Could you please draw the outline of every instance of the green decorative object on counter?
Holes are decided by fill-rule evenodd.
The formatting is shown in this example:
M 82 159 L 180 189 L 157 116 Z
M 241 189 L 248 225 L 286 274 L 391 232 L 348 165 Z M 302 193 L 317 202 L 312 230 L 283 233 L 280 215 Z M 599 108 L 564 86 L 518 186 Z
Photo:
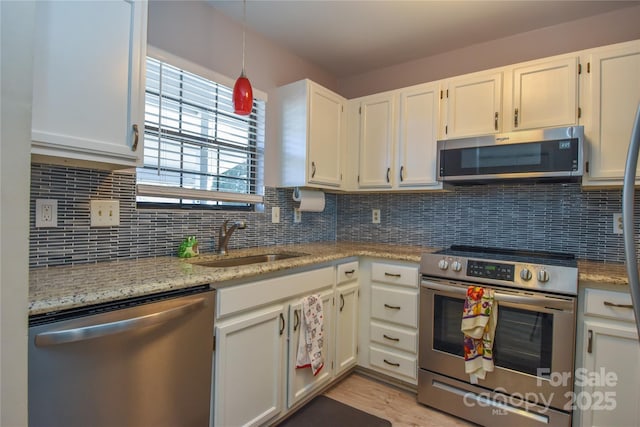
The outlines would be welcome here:
M 183 240 L 183 241 L 180 245 L 178 251 L 178 257 L 185 258 L 189 258 L 194 257 L 199 255 L 198 244 L 197 240 L 195 236 L 189 236 Z

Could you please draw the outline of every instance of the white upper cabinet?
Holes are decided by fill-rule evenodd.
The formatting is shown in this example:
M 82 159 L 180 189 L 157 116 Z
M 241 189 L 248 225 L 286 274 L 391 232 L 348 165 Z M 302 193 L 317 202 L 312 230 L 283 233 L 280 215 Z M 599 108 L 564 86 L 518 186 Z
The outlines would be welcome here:
M 418 85 L 352 100 L 350 108 L 351 127 L 352 131 L 350 137 L 357 139 L 359 165 L 355 187 L 361 190 L 392 190 L 441 189 L 443 185 L 436 180 L 436 146 L 439 122 L 439 82 Z
M 36 7 L 32 128 L 32 153 L 36 161 L 52 161 L 57 163 L 82 164 L 86 162 L 111 168 L 136 166 L 142 157 L 144 125 L 144 74 L 145 70 L 147 3 L 143 1 L 129 1 L 119 0 L 94 2 L 38 1 Z
M 280 112 L 280 127 L 281 135 L 279 143 L 277 167 L 272 166 L 267 169 L 266 184 L 279 187 L 291 187 L 304 186 L 335 189 L 342 187 L 341 157 L 346 131 L 344 107 L 346 100 L 337 94 L 309 80 L 305 79 L 279 88 L 278 93 Z
M 400 90 L 399 95 L 400 110 L 399 115 L 399 132 L 396 176 L 395 187 L 404 188 L 442 188 L 442 184 L 436 180 L 436 148 L 439 119 L 439 83 L 429 83 Z
M 500 132 L 502 128 L 502 72 L 478 73 L 448 80 L 443 86 L 442 98 L 446 100 L 446 119 L 443 131 L 443 138 L 455 138 L 482 135 L 487 135 Z
M 561 126 L 568 126 L 577 124 L 578 118 L 578 58 L 576 54 L 567 57 L 563 57 L 540 61 L 529 62 L 511 67 L 512 83 L 511 89 L 512 99 L 512 119 L 510 123 L 510 130 L 522 130 Z
M 585 174 L 583 178 L 583 186 L 609 186 L 622 184 L 627 153 L 636 111 L 640 102 L 640 40 L 585 51 L 582 61 L 586 66 L 586 74 L 583 69 L 584 118 L 585 136 L 587 147 Z
M 395 116 L 396 106 L 396 92 L 386 92 L 381 94 L 365 97 L 359 100 L 360 129 L 359 150 L 359 163 L 358 186 L 364 188 L 391 189 L 392 185 L 393 150 L 394 146 L 396 120 Z
M 310 163 L 307 170 L 307 178 L 309 183 L 322 184 L 339 187 L 341 183 L 341 160 L 340 155 L 342 147 L 344 124 L 344 99 L 330 91 L 316 84 L 311 84 L 309 100 L 309 137 L 308 150 Z

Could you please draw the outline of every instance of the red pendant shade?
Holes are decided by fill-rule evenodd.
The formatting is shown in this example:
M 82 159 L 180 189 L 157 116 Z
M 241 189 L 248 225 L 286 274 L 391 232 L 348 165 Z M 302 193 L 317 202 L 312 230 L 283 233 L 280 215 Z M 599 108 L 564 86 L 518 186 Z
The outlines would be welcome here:
M 248 115 L 251 113 L 253 105 L 253 96 L 251 84 L 243 72 L 235 83 L 233 91 L 233 97 L 234 113 L 241 115 Z

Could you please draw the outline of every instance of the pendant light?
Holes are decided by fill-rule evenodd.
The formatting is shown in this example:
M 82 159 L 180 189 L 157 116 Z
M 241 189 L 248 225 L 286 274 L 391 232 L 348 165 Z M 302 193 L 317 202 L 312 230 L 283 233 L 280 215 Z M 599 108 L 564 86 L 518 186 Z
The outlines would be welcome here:
M 241 115 L 248 115 L 251 113 L 253 106 L 253 96 L 251 84 L 245 74 L 245 63 L 246 15 L 246 0 L 243 0 L 243 35 L 242 58 L 242 70 L 241 74 L 235 83 L 233 91 L 233 97 L 234 113 Z

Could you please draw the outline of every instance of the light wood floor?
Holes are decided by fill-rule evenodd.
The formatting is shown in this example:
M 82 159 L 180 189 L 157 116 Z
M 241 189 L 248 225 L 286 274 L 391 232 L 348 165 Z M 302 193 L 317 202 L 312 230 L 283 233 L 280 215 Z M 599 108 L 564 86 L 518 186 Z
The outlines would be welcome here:
M 467 427 L 476 425 L 422 405 L 417 403 L 415 394 L 374 380 L 359 374 L 353 373 L 323 394 L 351 406 L 390 421 L 394 427 Z

